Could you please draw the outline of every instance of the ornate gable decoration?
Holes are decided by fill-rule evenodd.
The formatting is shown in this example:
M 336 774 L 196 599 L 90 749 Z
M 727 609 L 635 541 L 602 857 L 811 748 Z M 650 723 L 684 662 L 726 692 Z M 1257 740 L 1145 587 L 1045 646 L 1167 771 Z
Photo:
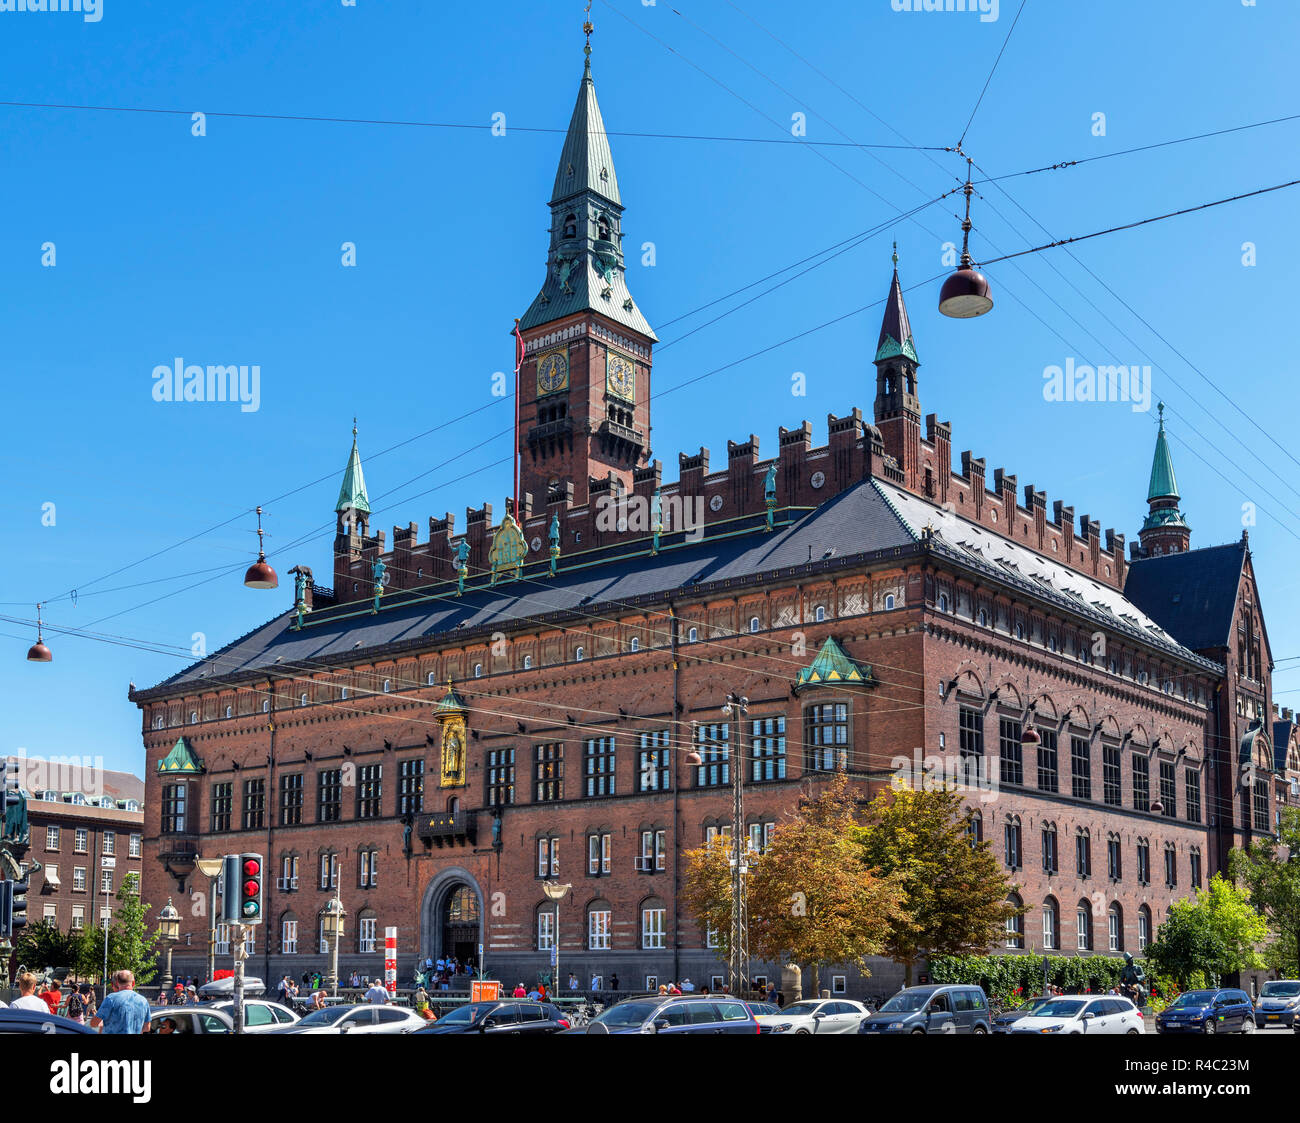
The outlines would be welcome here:
M 495 584 L 502 575 L 508 573 L 512 579 L 518 579 L 521 575 L 523 564 L 528 548 L 523 533 L 511 515 L 507 514 L 500 527 L 494 536 L 489 552 L 489 564 L 491 572 L 491 583 Z
M 204 771 L 201 761 L 196 757 L 183 735 L 168 754 L 158 762 L 157 773 L 165 774 L 197 775 Z
M 870 668 L 859 664 L 850 658 L 833 638 L 828 638 L 810 666 L 798 670 L 795 686 L 796 690 L 826 686 L 860 686 L 875 685 Z

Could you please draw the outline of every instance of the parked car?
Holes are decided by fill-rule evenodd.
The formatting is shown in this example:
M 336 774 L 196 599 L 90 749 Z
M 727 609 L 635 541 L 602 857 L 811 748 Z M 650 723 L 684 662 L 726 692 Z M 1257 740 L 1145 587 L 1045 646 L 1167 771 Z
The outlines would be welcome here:
M 149 1015 L 151 1033 L 169 1032 L 180 1034 L 229 1034 L 235 1031 L 234 1024 L 229 1014 L 219 1011 L 205 1005 L 188 1006 L 152 1006 Z M 165 1029 L 163 1024 L 168 1020 L 174 1028 Z
M 233 977 L 229 976 L 207 982 L 197 989 L 198 996 L 203 999 L 229 998 L 233 996 L 234 982 Z M 265 983 L 260 978 L 245 976 L 243 992 L 245 996 L 260 996 L 266 993 Z
M 291 1025 L 279 1025 L 263 1031 L 272 1034 L 306 1033 L 315 1034 L 398 1034 L 410 1032 L 428 1024 L 414 1011 L 404 1007 L 384 1005 L 336 1005 L 312 1012 Z
M 746 1004 L 750 1011 L 757 1018 L 766 1015 L 779 1015 L 782 1009 L 778 1004 L 766 1002 L 747 1001 Z M 760 1023 L 760 1032 L 767 1032 L 762 1027 Z
M 839 999 L 821 999 L 795 1002 L 774 1014 L 756 1015 L 762 1033 L 825 1034 L 856 1033 L 864 1019 L 872 1012 L 859 1002 Z
M 1028 1000 L 1018 1007 L 1004 1012 L 991 1019 L 991 1031 L 995 1034 L 1008 1032 L 1009 1028 L 1013 1023 L 1030 1014 L 1046 1003 L 1052 1001 L 1054 996 L 1038 996 Z
M 1199 1032 L 1209 1034 L 1221 1032 L 1251 1032 L 1255 1027 L 1255 1012 L 1249 996 L 1242 990 L 1231 988 L 1186 991 L 1156 1017 L 1157 1033 Z
M 1011 1024 L 1006 1031 L 1010 1034 L 1140 1034 L 1144 1032 L 1142 1016 L 1130 999 L 1119 996 L 1093 996 L 1056 996 Z
M 1300 980 L 1271 980 L 1263 984 L 1259 997 L 1255 1005 L 1255 1019 L 1258 1028 L 1263 1028 L 1267 1025 L 1286 1025 L 1300 1031 Z
M 948 984 L 911 987 L 902 990 L 882 1005 L 880 1011 L 862 1019 L 859 1033 L 892 1033 L 923 1034 L 930 1033 L 987 1034 L 991 1029 L 988 999 L 980 987 Z
M 609 1007 L 585 1027 L 563 1031 L 568 1033 L 617 1034 L 633 1033 L 704 1034 L 759 1034 L 759 1023 L 744 1002 L 732 997 L 687 995 L 678 996 L 644 995 L 623 1000 Z
M 464 1034 L 469 1033 L 523 1035 L 535 1036 L 553 1034 L 569 1028 L 569 1022 L 560 1009 L 549 1003 L 530 1001 L 490 1001 L 466 1004 L 455 1008 L 436 1021 L 423 1024 L 410 1032 L 417 1034 Z
M 254 1034 L 267 1032 L 279 1026 L 294 1024 L 300 1020 L 299 1015 L 280 1003 L 258 998 L 250 999 L 246 998 L 243 1003 L 244 1017 L 244 1032 Z M 223 1000 L 208 1004 L 205 1008 L 219 1011 L 234 1019 L 234 1000 Z
M 0 1034 L 75 1034 L 96 1033 L 93 1029 L 70 1019 L 46 1012 L 0 1007 Z

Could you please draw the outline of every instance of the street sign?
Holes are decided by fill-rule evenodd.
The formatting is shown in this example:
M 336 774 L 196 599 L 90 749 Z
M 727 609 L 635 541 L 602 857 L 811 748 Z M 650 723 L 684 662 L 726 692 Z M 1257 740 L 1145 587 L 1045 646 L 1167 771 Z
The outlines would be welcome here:
M 108 870 L 115 870 L 116 866 L 116 861 L 114 856 L 101 856 L 101 869 Z
M 501 982 L 494 980 L 471 980 L 471 991 L 470 998 L 471 1002 L 490 1001 L 498 1000 L 501 996 Z

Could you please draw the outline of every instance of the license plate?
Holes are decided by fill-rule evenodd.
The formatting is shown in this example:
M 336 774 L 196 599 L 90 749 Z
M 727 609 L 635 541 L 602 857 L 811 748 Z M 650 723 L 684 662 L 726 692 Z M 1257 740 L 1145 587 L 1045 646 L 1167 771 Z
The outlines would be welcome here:
M 1276 1021 L 1280 1019 L 1280 1015 L 1267 1015 L 1267 1020 L 1272 1021 Z

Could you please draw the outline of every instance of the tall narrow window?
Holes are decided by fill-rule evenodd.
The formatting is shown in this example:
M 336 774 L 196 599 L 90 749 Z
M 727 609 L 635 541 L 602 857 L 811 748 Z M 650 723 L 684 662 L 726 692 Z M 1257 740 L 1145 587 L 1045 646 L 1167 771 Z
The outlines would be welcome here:
M 825 774 L 847 770 L 849 737 L 848 708 L 847 703 L 825 703 L 808 707 L 805 711 L 805 771 Z
M 363 819 L 380 817 L 382 802 L 382 764 L 363 765 L 358 769 L 357 802 L 357 818 Z
M 302 773 L 280 775 L 280 797 L 279 820 L 281 826 L 296 826 L 301 824 L 304 778 Z
M 1186 817 L 1189 822 L 1201 823 L 1201 796 L 1200 775 L 1195 769 L 1189 768 L 1185 772 L 1185 797 Z
M 411 815 L 420 814 L 423 810 L 423 800 L 425 761 L 420 758 L 408 758 L 399 762 L 398 814 L 403 815 Z
M 1162 814 L 1169 818 L 1175 818 L 1177 814 L 1176 799 L 1177 794 L 1176 775 L 1176 766 L 1174 762 L 1160 761 L 1159 766 L 1160 798 L 1162 805 Z
M 1022 729 L 1021 722 L 1012 718 L 1000 717 L 999 724 L 1000 774 L 1002 783 L 1020 786 L 1024 784 L 1023 771 L 1023 750 L 1021 742 Z
M 960 754 L 963 759 L 970 757 L 982 757 L 984 753 L 984 732 L 982 711 L 975 707 L 963 705 L 959 707 L 959 746 Z
M 1086 737 L 1071 735 L 1071 790 L 1073 798 L 1091 800 L 1091 745 Z
M 1054 792 L 1059 791 L 1058 750 L 1058 739 L 1055 729 L 1039 729 L 1040 741 L 1037 752 L 1038 789 L 1043 791 Z
M 724 786 L 730 783 L 730 753 L 729 722 L 701 724 L 696 727 L 696 750 L 702 761 L 696 768 L 696 787 Z
M 563 743 L 548 743 L 534 745 L 534 802 L 551 802 L 563 799 Z
M 1144 753 L 1133 753 L 1132 758 L 1133 800 L 1134 809 L 1145 812 L 1149 810 L 1150 781 L 1149 761 Z
M 584 768 L 585 793 L 588 798 L 615 794 L 615 740 L 613 736 L 588 738 L 585 745 Z
M 242 825 L 244 830 L 260 830 L 265 828 L 265 778 L 256 778 L 243 781 L 243 812 Z
M 1102 750 L 1103 762 L 1103 799 L 1107 805 L 1122 806 L 1121 754 L 1119 746 L 1103 744 Z
M 639 735 L 639 742 L 637 766 L 637 790 L 642 792 L 668 790 L 671 786 L 669 731 L 665 730 L 642 731 Z
M 778 780 L 786 778 L 786 720 L 784 716 L 753 719 L 750 731 L 751 763 L 750 779 L 754 781 Z
M 488 750 L 487 757 L 486 782 L 487 786 L 487 801 L 489 808 L 513 804 L 515 792 L 515 748 Z

